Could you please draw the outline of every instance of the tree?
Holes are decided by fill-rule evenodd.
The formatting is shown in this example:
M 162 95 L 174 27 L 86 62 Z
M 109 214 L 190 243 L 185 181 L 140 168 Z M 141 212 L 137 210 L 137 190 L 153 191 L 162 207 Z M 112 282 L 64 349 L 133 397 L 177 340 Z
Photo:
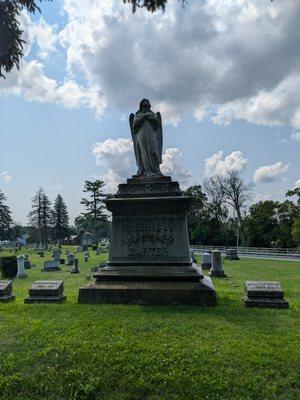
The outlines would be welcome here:
M 244 231 L 249 245 L 260 247 L 268 247 L 272 246 L 281 247 L 294 247 L 295 243 L 292 236 L 292 229 L 294 221 L 298 213 L 298 207 L 293 202 L 288 201 L 281 202 L 268 200 L 269 201 L 259 202 L 251 206 L 248 214 L 244 221 Z
M 193 185 L 183 192 L 185 196 L 190 196 L 194 199 L 191 207 L 187 214 L 187 222 L 190 241 L 195 244 L 201 243 L 201 240 L 203 235 L 202 231 L 204 227 L 203 214 L 204 209 L 207 198 L 205 194 L 203 193 L 201 185 Z
M 22 38 L 23 31 L 20 28 L 18 18 L 22 10 L 25 9 L 30 13 L 34 13 L 40 10 L 35 1 L 33 0 L 1 0 L 0 3 L 0 77 L 4 78 L 4 72 L 9 73 L 15 65 L 19 69 L 20 60 L 23 56 L 23 46 L 25 42 Z
M 287 191 L 286 196 L 287 197 L 298 196 L 297 203 L 299 207 L 300 205 L 300 187 L 296 187 L 298 188 L 292 189 Z
M 242 224 L 242 210 L 246 205 L 246 204 L 251 198 L 251 192 L 253 188 L 253 182 L 245 183 L 237 171 L 230 171 L 228 175 L 224 179 L 220 179 L 221 190 L 224 192 L 224 201 L 233 208 L 236 212 L 239 223 Z
M 244 221 L 244 234 L 247 239 L 247 243 L 251 246 L 260 247 L 270 247 L 272 243 L 276 240 L 277 221 L 276 214 L 276 202 L 267 200 L 269 201 L 261 201 L 257 203 L 252 205 L 249 209 L 249 213 L 246 217 Z
M 42 188 L 40 188 L 37 193 L 32 200 L 32 209 L 28 215 L 29 223 L 38 230 L 39 238 L 39 243 L 47 246 L 48 242 L 52 218 L 51 202 L 49 200 L 47 196 Z
M 99 231 L 102 223 L 107 220 L 107 216 L 104 214 L 103 210 L 105 209 L 104 200 L 105 195 L 101 190 L 105 183 L 100 180 L 93 181 L 95 182 L 89 181 L 85 181 L 84 188 L 83 192 L 89 194 L 89 198 L 82 198 L 80 203 L 84 205 L 87 211 L 83 215 L 90 219 L 92 223 L 92 229 L 95 235 L 96 243 L 99 239 Z
M 227 215 L 227 211 L 224 206 L 225 200 L 225 193 L 219 177 L 217 176 L 213 176 L 203 181 L 203 186 L 204 190 L 208 197 L 210 201 L 211 207 L 212 212 L 218 224 L 220 224 L 226 219 Z
M 146 8 L 149 12 L 154 12 L 160 9 L 165 12 L 166 3 L 167 5 L 167 0 L 123 0 L 123 3 L 130 3 L 132 6 L 132 12 L 135 13 L 137 8 Z M 180 2 L 184 5 L 185 1 L 186 0 L 184 0 Z
M 300 212 L 298 216 L 294 220 L 292 231 L 292 235 L 293 239 L 298 247 L 299 245 L 300 247 Z
M 295 243 L 292 236 L 292 232 L 293 226 L 295 219 L 299 214 L 299 208 L 291 201 L 287 200 L 282 202 L 277 202 L 276 212 L 277 222 L 278 220 L 278 225 L 276 233 L 277 239 L 277 247 L 294 247 Z
M 6 199 L 4 193 L 0 191 L 0 239 L 7 239 L 10 237 L 10 233 L 12 226 L 13 221 L 11 217 L 11 212 L 9 206 L 5 205 Z
M 60 246 L 63 239 L 69 235 L 69 218 L 68 214 L 67 207 L 61 195 L 59 194 L 58 194 L 55 200 L 53 208 L 52 221 L 52 226 L 53 224 L 55 238 L 58 242 Z
M 94 227 L 93 225 L 93 221 L 90 214 L 86 214 L 88 215 L 79 215 L 79 216 L 75 218 L 74 225 L 75 223 L 75 229 L 78 235 L 80 235 L 87 231 L 93 231 Z M 102 220 L 98 225 L 98 233 L 99 239 L 102 238 L 109 238 L 110 234 L 111 223 L 107 220 Z

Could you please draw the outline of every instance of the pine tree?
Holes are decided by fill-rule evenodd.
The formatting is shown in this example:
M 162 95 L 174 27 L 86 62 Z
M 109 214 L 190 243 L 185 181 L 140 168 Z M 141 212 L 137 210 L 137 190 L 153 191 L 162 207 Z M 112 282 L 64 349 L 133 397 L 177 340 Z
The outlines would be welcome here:
M 50 227 L 51 227 L 52 216 L 51 203 L 47 196 L 42 188 L 40 188 L 37 193 L 32 200 L 32 210 L 29 212 L 28 217 L 30 225 L 38 229 L 39 235 L 39 240 L 40 244 L 48 245 Z
M 105 183 L 100 180 L 93 181 L 95 182 L 89 181 L 85 181 L 84 188 L 83 192 L 90 194 L 90 199 L 82 198 L 80 203 L 84 205 L 87 211 L 83 215 L 91 217 L 96 243 L 99 239 L 99 231 L 102 223 L 107 220 L 107 216 L 102 212 L 105 208 L 103 200 L 105 195 L 101 190 Z
M 67 236 L 69 235 L 69 218 L 68 214 L 67 207 L 61 195 L 59 194 L 58 194 L 55 200 L 53 208 L 53 220 L 52 224 L 54 228 L 55 236 L 56 240 L 58 241 L 59 245 L 61 245 L 61 241 Z
M 0 239 L 8 239 L 12 226 L 13 220 L 12 222 L 10 207 L 5 204 L 6 200 L 4 193 L 0 191 Z

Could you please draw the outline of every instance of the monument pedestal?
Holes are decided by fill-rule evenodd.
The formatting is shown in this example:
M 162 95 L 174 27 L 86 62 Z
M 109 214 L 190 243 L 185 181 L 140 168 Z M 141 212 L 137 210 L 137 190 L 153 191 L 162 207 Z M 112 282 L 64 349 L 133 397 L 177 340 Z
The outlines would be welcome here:
M 98 274 L 94 275 L 96 279 L 95 283 L 79 289 L 78 302 L 83 303 L 167 304 L 167 303 L 210 305 L 216 304 L 216 293 L 211 280 L 203 275 L 201 269 L 192 263 L 190 256 L 186 218 L 186 213 L 193 202 L 191 197 L 182 196 L 178 182 L 172 182 L 170 177 L 130 178 L 127 183 L 119 185 L 118 193 L 112 198 L 106 200 L 107 209 L 112 212 L 112 228 L 109 260 L 106 265 Z

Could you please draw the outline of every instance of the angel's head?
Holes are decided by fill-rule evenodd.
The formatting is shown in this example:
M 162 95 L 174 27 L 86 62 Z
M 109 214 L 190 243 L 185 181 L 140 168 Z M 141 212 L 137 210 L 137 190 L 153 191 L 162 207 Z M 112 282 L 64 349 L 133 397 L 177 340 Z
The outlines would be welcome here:
M 151 106 L 150 102 L 148 101 L 150 100 L 143 98 L 145 99 L 142 99 L 139 105 L 139 109 L 140 111 L 143 110 L 150 110 Z

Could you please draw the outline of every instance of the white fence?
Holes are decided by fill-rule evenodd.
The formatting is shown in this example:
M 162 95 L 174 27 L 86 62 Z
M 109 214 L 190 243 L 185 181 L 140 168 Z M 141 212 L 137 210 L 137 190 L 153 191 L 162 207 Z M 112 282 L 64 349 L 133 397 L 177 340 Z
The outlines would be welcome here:
M 238 247 L 237 251 L 239 256 L 242 257 L 272 258 L 298 260 L 300 261 L 300 249 L 276 248 L 270 248 L 248 247 Z M 224 254 L 226 253 L 226 249 L 235 248 L 235 246 L 219 246 L 197 245 L 191 245 L 190 248 L 196 254 L 201 254 L 206 251 L 210 251 L 216 249 L 220 250 Z

